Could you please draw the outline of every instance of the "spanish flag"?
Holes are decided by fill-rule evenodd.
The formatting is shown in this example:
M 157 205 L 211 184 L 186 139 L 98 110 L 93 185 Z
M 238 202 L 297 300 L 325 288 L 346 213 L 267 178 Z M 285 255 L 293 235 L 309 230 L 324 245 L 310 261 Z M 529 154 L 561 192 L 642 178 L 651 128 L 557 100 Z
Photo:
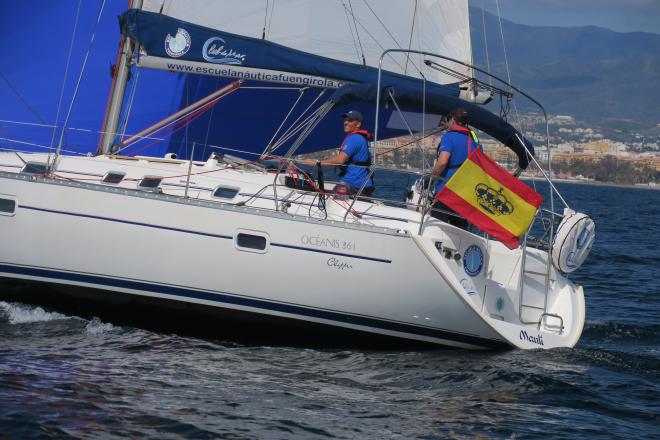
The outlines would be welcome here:
M 499 240 L 512 250 L 520 245 L 519 239 L 525 234 L 542 202 L 542 196 L 523 183 L 487 156 L 479 149 L 475 149 L 440 191 L 434 197 L 483 231 Z

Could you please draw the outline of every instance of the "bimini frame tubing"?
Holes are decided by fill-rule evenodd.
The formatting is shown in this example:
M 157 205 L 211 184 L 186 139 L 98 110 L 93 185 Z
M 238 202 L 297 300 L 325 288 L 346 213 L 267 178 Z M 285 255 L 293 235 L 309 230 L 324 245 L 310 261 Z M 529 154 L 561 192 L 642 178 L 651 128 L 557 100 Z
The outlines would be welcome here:
M 408 49 L 387 49 L 380 55 L 378 72 L 376 104 L 374 131 L 374 150 L 376 149 L 378 138 L 378 125 L 381 94 L 382 72 L 382 65 L 385 56 L 390 53 L 399 53 L 416 54 L 440 59 L 457 63 L 488 76 L 503 84 L 521 94 L 539 107 L 543 114 L 546 128 L 546 147 L 548 154 L 548 174 L 545 173 L 539 163 L 527 148 L 523 141 L 522 145 L 528 155 L 541 171 L 551 188 L 550 193 L 550 211 L 554 213 L 554 194 L 556 193 L 566 207 L 569 207 L 552 182 L 551 161 L 551 151 L 549 141 L 549 124 L 546 110 L 540 102 L 510 83 L 474 65 L 449 57 L 424 51 Z M 552 250 L 552 245 L 550 245 L 548 251 L 546 274 L 544 310 L 539 321 L 539 325 L 543 318 L 547 313 L 547 301 L 549 285 L 549 278 L 552 264 L 550 255 Z M 529 228 L 521 245 L 522 247 L 520 280 L 520 304 L 522 304 L 523 291 L 524 283 L 523 279 L 525 267 L 527 237 L 529 233 Z M 422 227 L 426 210 L 422 210 L 420 222 L 420 227 L 419 234 L 421 235 L 423 231 Z M 550 223 L 550 244 L 554 237 L 554 222 Z M 522 323 L 522 314 L 520 309 L 519 314 Z M 431 186 L 430 184 L 426 191 L 431 191 Z

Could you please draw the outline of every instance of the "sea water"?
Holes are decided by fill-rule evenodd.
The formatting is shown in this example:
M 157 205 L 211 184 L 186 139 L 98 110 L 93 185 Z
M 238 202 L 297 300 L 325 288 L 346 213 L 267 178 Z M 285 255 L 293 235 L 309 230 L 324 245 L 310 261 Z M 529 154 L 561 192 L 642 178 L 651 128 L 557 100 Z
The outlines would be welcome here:
M 596 243 L 586 264 L 569 278 L 585 287 L 587 314 L 583 336 L 575 348 L 544 351 L 470 351 L 454 349 L 371 351 L 239 345 L 231 340 L 210 340 L 156 332 L 68 315 L 30 305 L 0 300 L 0 438 L 209 438 L 245 439 L 536 438 L 659 438 L 660 409 L 660 191 L 592 185 L 557 184 L 569 203 L 594 217 L 597 227 Z M 403 193 L 404 181 L 396 189 L 386 175 L 379 180 L 380 192 Z

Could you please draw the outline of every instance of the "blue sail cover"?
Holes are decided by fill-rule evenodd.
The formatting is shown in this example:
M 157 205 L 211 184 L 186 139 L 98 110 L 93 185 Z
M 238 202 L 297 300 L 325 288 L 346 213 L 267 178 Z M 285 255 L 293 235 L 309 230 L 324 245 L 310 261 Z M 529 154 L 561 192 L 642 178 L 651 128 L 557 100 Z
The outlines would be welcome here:
M 308 87 L 296 110 L 300 112 L 328 88 L 337 88 L 347 83 L 376 83 L 378 74 L 377 69 L 306 53 L 267 41 L 229 33 L 189 23 L 162 15 L 133 9 L 124 13 L 121 19 L 125 32 L 140 44 L 147 56 L 140 61 L 142 66 L 203 75 L 219 75 L 227 78 L 189 77 L 188 85 L 196 97 L 201 97 L 236 79 L 246 79 L 246 85 L 272 87 L 273 82 L 296 87 L 288 90 L 239 90 L 225 99 L 214 109 L 213 114 L 206 115 L 190 125 L 187 130 L 176 134 L 169 148 L 185 158 L 189 155 L 191 142 L 217 145 L 260 153 L 264 150 L 285 116 L 299 97 L 298 87 Z M 343 138 L 341 115 L 351 109 L 358 109 L 365 115 L 367 128 L 374 125 L 375 109 L 373 102 L 357 102 L 336 106 L 316 128 L 297 151 L 302 154 L 338 146 Z M 403 124 L 388 125 L 393 109 L 383 109 L 379 132 L 382 139 L 406 134 L 407 130 Z M 396 87 L 422 87 L 420 80 L 391 72 L 383 72 L 382 83 Z M 458 85 L 443 85 L 427 82 L 426 89 L 439 96 L 459 96 Z M 196 158 L 202 159 L 208 155 L 208 150 L 204 148 L 195 152 Z M 280 147 L 275 153 L 284 153 L 293 140 Z M 325 97 L 316 101 L 316 107 L 326 101 Z M 299 114 L 295 113 L 288 121 L 294 121 Z
M 379 71 L 372 67 L 364 66 L 307 53 L 264 40 L 224 32 L 189 23 L 168 16 L 134 9 L 125 12 L 121 18 L 126 34 L 141 44 L 148 55 L 167 59 L 167 69 L 172 71 L 225 76 L 257 81 L 267 81 L 314 87 L 332 87 L 337 88 L 345 83 L 375 83 Z M 385 71 L 383 75 L 385 84 L 413 87 L 421 85 L 420 79 Z M 442 85 L 427 82 L 427 88 L 435 93 L 458 96 L 459 90 L 458 85 Z M 179 61 L 191 61 L 205 64 L 185 67 Z M 307 74 L 316 78 L 300 77 Z M 286 76 L 285 72 L 295 74 Z M 241 71 L 234 66 L 241 66 Z
M 375 124 L 375 87 L 378 77 L 378 69 L 331 59 L 295 50 L 270 42 L 211 29 L 158 14 L 131 9 L 122 16 L 125 32 L 132 38 L 140 43 L 147 54 L 162 59 L 160 68 L 204 74 L 215 74 L 260 82 L 262 80 L 308 86 L 337 87 L 347 84 L 333 98 L 334 108 L 298 149 L 299 154 L 337 146 L 341 140 L 341 115 L 350 109 L 358 108 L 366 117 L 365 127 Z M 214 121 L 210 115 L 193 124 L 185 135 L 189 137 L 188 142 L 182 142 L 181 136 L 176 136 L 171 149 L 184 156 L 189 155 L 188 147 L 191 137 L 201 144 L 217 142 L 219 132 L 223 132 L 222 140 L 236 146 L 253 146 L 252 153 L 262 153 L 281 120 L 298 97 L 297 93 L 284 94 L 279 100 L 272 97 L 277 94 L 271 91 L 246 95 L 239 92 L 220 105 Z M 512 148 L 519 158 L 519 165 L 524 168 L 529 164 L 524 146 L 515 135 L 515 129 L 487 110 L 459 99 L 457 85 L 444 86 L 428 82 L 423 86 L 422 80 L 390 72 L 383 72 L 380 85 L 395 91 L 398 105 L 410 115 L 425 113 L 447 114 L 453 107 L 462 106 L 469 110 L 472 124 Z M 407 134 L 406 124 L 419 131 L 421 118 L 412 117 L 405 125 L 400 117 L 393 117 L 394 106 L 381 107 L 378 124 L 380 140 Z M 224 82 L 217 80 L 210 88 L 208 78 L 192 80 L 198 92 L 210 92 Z M 203 148 L 196 156 L 203 159 L 207 153 Z M 321 91 L 309 93 L 308 102 Z M 269 103 L 265 109 L 258 101 L 263 100 Z M 523 139 L 529 150 L 533 152 L 531 144 Z M 328 145 L 328 139 L 334 139 L 334 144 Z M 307 107 L 304 100 L 301 108 Z

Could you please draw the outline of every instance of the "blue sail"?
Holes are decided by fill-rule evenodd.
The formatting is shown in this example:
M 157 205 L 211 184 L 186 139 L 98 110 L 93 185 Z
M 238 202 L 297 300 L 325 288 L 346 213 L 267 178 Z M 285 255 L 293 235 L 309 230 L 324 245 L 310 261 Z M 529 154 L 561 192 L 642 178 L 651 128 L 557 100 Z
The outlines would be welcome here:
M 126 8 L 126 2 L 106 1 L 98 27 L 96 23 L 102 1 L 57 0 L 32 0 L 28 2 L 0 2 L 0 13 L 7 21 L 3 26 L 2 42 L 7 51 L 0 59 L 0 149 L 9 150 L 43 152 L 59 143 L 63 123 L 68 111 L 91 39 L 95 35 L 63 138 L 63 151 L 68 154 L 93 154 L 96 150 L 111 82 L 111 67 L 116 61 L 120 33 L 117 18 Z M 126 133 L 134 133 L 178 109 L 185 92 L 187 74 L 174 75 L 166 72 L 134 69 L 127 88 L 127 106 L 133 86 L 137 84 Z M 57 111 L 74 27 L 75 36 L 58 118 Z M 167 140 L 151 146 L 153 154 L 162 155 L 168 150 Z
M 12 48 L 13 56 L 0 58 L 0 99 L 0 148 L 39 151 L 59 142 L 61 129 L 92 34 L 95 38 L 63 139 L 64 152 L 92 153 L 96 150 L 111 81 L 111 66 L 115 63 L 121 29 L 139 41 L 149 55 L 140 59 L 141 63 L 153 56 L 171 65 L 170 71 L 132 68 L 132 76 L 128 83 L 122 120 L 128 119 L 123 129 L 127 135 L 138 131 L 238 78 L 247 79 L 243 87 L 225 98 L 195 121 L 175 132 L 164 132 L 125 149 L 126 154 L 162 155 L 167 152 L 176 152 L 188 158 L 195 142 L 195 159 L 205 159 L 217 147 L 252 158 L 264 151 L 282 124 L 278 137 L 310 106 L 314 108 L 329 99 L 335 87 L 347 84 L 376 86 L 377 69 L 318 56 L 259 39 L 240 36 L 187 23 L 167 16 L 136 10 L 123 11 L 123 2 L 107 2 L 97 29 L 95 24 L 101 2 L 82 2 L 68 75 L 55 131 L 56 113 L 72 30 L 75 24 L 78 2 L 73 0 L 57 2 L 37 0 L 28 4 L 14 2 L 0 5 L 0 11 L 8 20 L 3 44 Z M 365 128 L 373 131 L 375 126 L 375 95 L 365 99 L 344 99 L 336 104 L 298 149 L 302 153 L 337 147 L 343 139 L 341 116 L 348 109 L 359 109 L 365 116 Z M 417 131 L 437 124 L 437 114 L 421 118 L 423 105 L 428 114 L 447 108 L 429 105 L 432 96 L 433 101 L 471 106 L 457 98 L 458 86 L 425 83 L 428 100 L 403 99 L 407 125 Z M 406 126 L 391 106 L 380 106 L 379 139 L 408 134 Z M 385 71 L 382 86 L 391 87 L 399 93 L 423 89 L 421 80 Z M 495 137 L 507 143 L 514 131 L 507 123 L 485 124 L 487 130 L 495 127 Z M 294 140 L 294 135 L 275 152 L 284 153 Z M 210 76 L 232 68 L 237 76 Z M 262 89 L 279 83 L 286 87 Z M 285 116 L 298 102 L 285 122 Z M 116 26 L 119 14 L 122 27 Z

